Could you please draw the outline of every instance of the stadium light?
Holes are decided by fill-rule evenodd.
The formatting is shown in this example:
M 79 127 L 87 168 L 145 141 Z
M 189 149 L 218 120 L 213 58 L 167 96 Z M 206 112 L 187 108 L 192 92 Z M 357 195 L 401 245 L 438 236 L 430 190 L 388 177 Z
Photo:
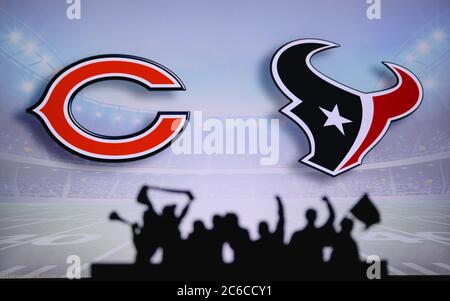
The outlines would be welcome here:
M 15 31 L 16 32 L 12 32 L 9 37 L 9 41 L 13 44 L 18 44 L 21 39 L 21 34 L 19 32 Z
M 123 118 L 119 115 L 118 115 L 114 117 L 114 120 L 117 121 L 121 121 L 122 119 Z
M 436 81 L 433 79 L 432 79 L 429 78 L 424 80 L 424 85 L 427 89 L 431 89 L 430 90 L 435 88 L 436 86 Z
M 51 60 L 50 59 L 47 55 L 44 55 L 42 58 L 42 59 L 41 63 L 46 64 L 50 64 Z
M 443 30 L 435 30 L 432 34 L 432 36 L 433 40 L 438 41 L 438 42 L 443 40 L 445 36 L 445 34 Z
M 102 113 L 100 112 L 95 112 L 95 117 L 99 118 L 102 117 Z
M 32 92 L 34 87 L 32 82 L 24 82 L 23 84 L 22 82 L 21 89 L 22 91 L 28 93 Z
M 75 111 L 80 112 L 82 111 L 82 107 L 80 106 L 76 106 L 75 109 Z
M 415 56 L 412 54 L 410 53 L 405 56 L 405 60 L 407 63 L 411 63 L 415 60 Z
M 419 52 L 423 54 L 427 53 L 430 49 L 430 46 L 428 42 L 426 41 L 421 41 L 420 43 L 419 41 L 418 48 Z
M 31 54 L 34 53 L 35 49 L 36 51 L 36 45 L 34 43 L 30 42 L 31 43 L 27 43 L 25 47 L 25 51 L 27 54 Z

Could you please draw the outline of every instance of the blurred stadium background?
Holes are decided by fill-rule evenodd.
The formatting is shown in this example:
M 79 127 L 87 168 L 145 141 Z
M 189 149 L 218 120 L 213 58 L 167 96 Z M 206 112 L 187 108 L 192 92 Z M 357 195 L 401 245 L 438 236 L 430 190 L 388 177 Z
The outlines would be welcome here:
M 256 235 L 255 223 L 262 218 L 274 222 L 275 208 L 270 199 L 279 192 L 288 204 L 288 234 L 303 223 L 301 210 L 310 205 L 322 208 L 318 199 L 325 193 L 335 201 L 340 216 L 344 215 L 349 205 L 367 191 L 380 207 L 384 218 L 383 223 L 368 232 L 357 232 L 364 254 L 375 254 L 388 259 L 392 274 L 450 274 L 450 156 L 449 103 L 450 31 L 447 13 L 431 24 L 426 25 L 414 40 L 408 41 L 391 60 L 409 68 L 423 80 L 425 97 L 420 113 L 392 125 L 384 139 L 365 157 L 363 165 L 348 173 L 333 179 L 295 162 L 306 150 L 304 144 L 286 148 L 300 132 L 294 124 L 280 115 L 266 116 L 280 119 L 280 162 L 273 166 L 260 166 L 258 155 L 175 155 L 168 149 L 154 157 L 134 162 L 115 164 L 92 162 L 72 155 L 54 143 L 37 122 L 23 111 L 38 98 L 50 78 L 65 65 L 46 42 L 23 23 L 0 10 L 0 100 L 2 108 L 0 114 L 0 277 L 64 277 L 67 255 L 76 254 L 83 258 L 83 276 L 89 276 L 89 263 L 101 261 L 133 261 L 133 250 L 129 240 L 129 231 L 125 226 L 108 223 L 105 219 L 111 209 L 117 209 L 130 219 L 138 219 L 142 209 L 133 202 L 140 186 L 147 184 L 192 189 L 202 207 L 193 209 L 190 219 L 183 225 L 183 233 L 189 232 L 192 220 L 228 210 L 239 211 L 242 223 Z M 120 131 L 122 123 L 142 128 L 155 113 L 105 104 L 80 94 L 74 102 L 74 111 L 78 120 L 95 131 Z M 376 90 L 392 84 L 390 75 L 381 74 Z M 175 201 L 170 196 L 154 194 L 154 198 L 163 202 Z M 232 116 L 236 118 L 254 118 L 250 116 Z M 206 116 L 223 119 L 227 116 Z

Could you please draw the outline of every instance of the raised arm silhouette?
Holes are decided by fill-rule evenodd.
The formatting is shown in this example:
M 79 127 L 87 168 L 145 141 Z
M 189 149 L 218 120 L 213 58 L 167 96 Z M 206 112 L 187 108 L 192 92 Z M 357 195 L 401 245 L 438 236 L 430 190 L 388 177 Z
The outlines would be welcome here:
M 180 264 L 183 260 L 183 251 L 181 247 L 182 243 L 181 237 L 179 229 L 180 224 L 183 220 L 187 213 L 190 207 L 190 205 L 193 199 L 189 199 L 188 204 L 186 204 L 179 216 L 176 215 L 175 210 L 176 206 L 172 205 L 164 207 L 161 216 L 161 221 L 159 230 L 161 234 L 161 244 L 163 248 L 163 260 L 166 264 L 175 265 Z
M 278 218 L 275 229 L 271 231 L 268 223 L 264 220 L 258 224 L 259 239 L 251 241 L 249 231 L 240 225 L 238 216 L 232 212 L 223 215 L 214 215 L 212 219 L 213 227 L 209 230 L 201 220 L 196 220 L 193 225 L 193 230 L 184 241 L 180 232 L 180 224 L 185 220 L 194 198 L 189 191 L 145 186 L 139 192 L 137 201 L 147 207 L 144 213 L 142 226 L 123 219 L 115 212 L 110 213 L 110 219 L 120 221 L 130 226 L 136 251 L 136 261 L 133 267 L 115 267 L 111 265 L 98 265 L 93 270 L 94 277 L 100 277 L 113 278 L 108 271 L 124 268 L 132 277 L 158 279 L 201 280 L 274 280 L 317 279 L 338 279 L 349 278 L 364 279 L 367 266 L 360 261 L 358 246 L 351 234 L 353 227 L 353 219 L 343 218 L 338 232 L 334 229 L 335 211 L 328 197 L 321 198 L 329 213 L 325 222 L 322 226 L 316 225 L 317 211 L 310 208 L 305 212 L 306 226 L 293 234 L 288 245 L 284 244 L 285 228 L 285 214 L 282 198 L 275 196 Z M 149 188 L 172 193 L 185 193 L 189 200 L 181 210 L 180 214 L 176 214 L 176 205 L 168 205 L 163 208 L 161 213 L 156 212 L 148 195 Z M 350 211 L 354 219 L 360 221 L 367 226 L 379 222 L 378 212 L 368 196 L 363 196 Z M 228 243 L 234 251 L 234 262 L 224 263 L 222 256 L 224 243 Z M 159 264 L 151 264 L 150 259 L 160 246 L 163 251 L 163 261 Z M 323 256 L 324 246 L 332 246 L 332 252 L 329 261 L 325 262 Z
M 188 203 L 186 204 L 181 213 L 177 218 L 178 225 L 179 224 L 180 224 L 187 214 L 189 210 L 192 200 L 190 199 Z
M 282 266 L 284 251 L 284 227 L 285 223 L 284 210 L 281 198 L 278 196 L 275 197 L 278 208 L 278 219 L 276 227 L 274 231 L 271 233 L 267 222 L 263 221 L 259 223 L 258 230 L 260 236 L 253 244 L 252 268 L 256 270 L 261 274 L 276 274 L 278 268 Z
M 306 226 L 301 230 L 294 233 L 288 247 L 288 256 L 290 262 L 299 268 L 301 273 L 311 274 L 320 273 L 323 267 L 324 260 L 323 257 L 323 247 L 331 244 L 331 235 L 334 231 L 333 224 L 335 217 L 335 212 L 328 198 L 323 196 L 322 200 L 326 204 L 328 211 L 328 217 L 326 223 L 321 227 L 316 227 L 317 211 L 311 208 L 307 210 L 305 215 L 307 222 Z
M 151 202 L 147 195 L 149 187 L 147 186 L 143 186 L 138 195 L 138 202 L 147 206 L 147 208 L 143 216 L 143 226 L 141 227 L 136 223 L 132 224 L 133 241 L 135 245 L 136 251 L 136 264 L 148 264 L 150 259 L 154 254 L 160 245 L 160 233 L 158 230 L 159 220 L 159 216 L 155 211 Z

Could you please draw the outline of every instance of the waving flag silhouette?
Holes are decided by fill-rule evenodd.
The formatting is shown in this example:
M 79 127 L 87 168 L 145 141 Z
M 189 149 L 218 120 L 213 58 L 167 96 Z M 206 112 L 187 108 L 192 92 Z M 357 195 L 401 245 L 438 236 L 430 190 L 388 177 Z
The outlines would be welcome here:
M 373 225 L 380 222 L 380 215 L 378 210 L 370 199 L 366 193 L 354 206 L 350 211 L 353 215 L 355 217 L 365 224 L 366 228 L 367 229 Z

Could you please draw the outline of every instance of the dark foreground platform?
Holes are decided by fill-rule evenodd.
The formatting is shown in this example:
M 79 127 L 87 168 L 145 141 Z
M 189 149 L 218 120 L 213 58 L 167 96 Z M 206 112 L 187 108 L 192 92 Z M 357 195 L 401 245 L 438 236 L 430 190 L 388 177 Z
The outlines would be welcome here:
M 189 280 L 200 281 L 223 280 L 223 281 L 248 280 L 270 281 L 271 280 L 368 280 L 366 275 L 369 265 L 365 263 L 361 263 L 357 268 L 337 269 L 330 266 L 325 266 L 319 271 L 316 270 L 300 273 L 283 269 L 264 270 L 257 267 L 243 267 L 232 264 L 223 264 L 219 266 L 211 267 L 169 267 L 162 265 L 149 264 L 148 266 L 139 266 L 132 264 L 93 264 L 91 267 L 91 276 L 93 280 L 138 280 L 161 281 L 185 281 Z M 387 279 L 387 261 L 381 261 L 381 279 Z

